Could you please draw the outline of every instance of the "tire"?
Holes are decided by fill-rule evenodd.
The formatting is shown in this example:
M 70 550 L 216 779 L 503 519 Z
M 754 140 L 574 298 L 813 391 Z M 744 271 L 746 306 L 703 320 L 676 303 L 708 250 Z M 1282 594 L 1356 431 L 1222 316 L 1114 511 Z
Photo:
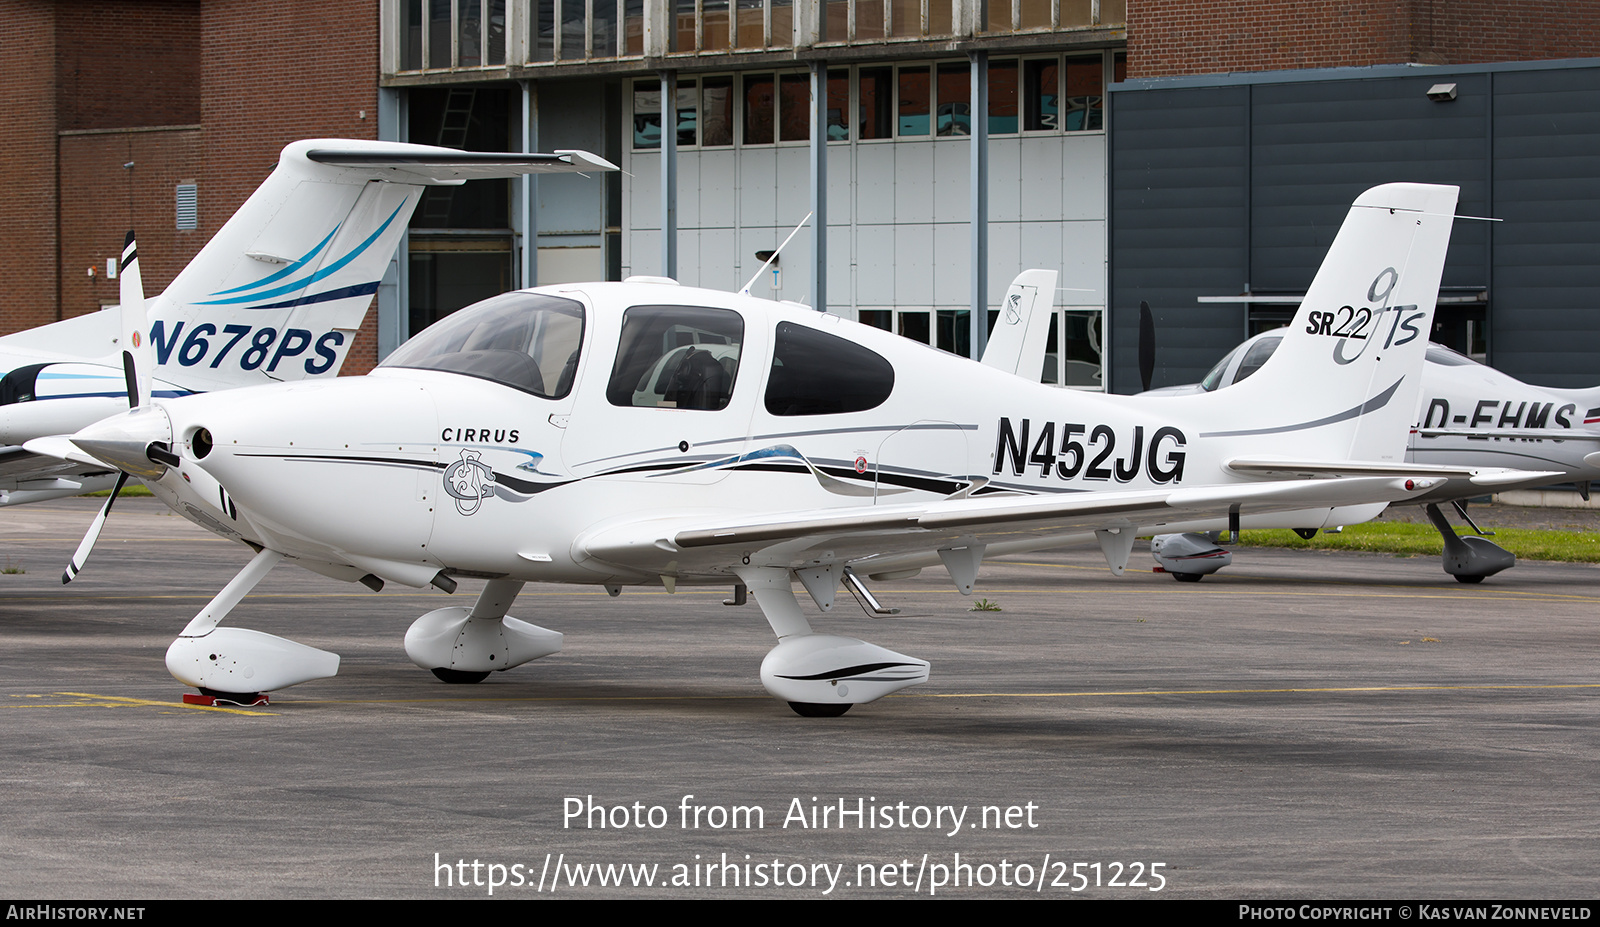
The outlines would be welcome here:
M 1480 583 L 1485 577 L 1481 575 L 1474 575 L 1454 574 L 1454 578 L 1459 582 L 1469 584 L 1473 584 Z
M 844 715 L 850 708 L 853 703 L 807 703 L 791 701 L 787 703 L 795 713 L 803 717 L 838 717 Z
M 1184 582 L 1196 583 L 1201 581 L 1205 574 L 1195 573 L 1172 573 L 1173 578 L 1177 581 Z
M 470 671 L 462 671 L 441 667 L 430 670 L 434 675 L 443 682 L 450 684 L 473 684 L 481 682 L 490 675 L 489 671 L 474 672 Z

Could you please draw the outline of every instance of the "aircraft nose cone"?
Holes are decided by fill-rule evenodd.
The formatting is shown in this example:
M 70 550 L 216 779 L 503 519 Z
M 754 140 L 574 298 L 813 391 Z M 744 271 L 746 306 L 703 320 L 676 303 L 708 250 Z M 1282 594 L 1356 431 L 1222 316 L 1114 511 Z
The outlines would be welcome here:
M 170 419 L 158 405 L 119 414 L 90 425 L 70 437 L 72 443 L 97 460 L 135 476 L 158 480 L 170 465 L 176 465 L 177 459 L 170 448 L 172 433 Z

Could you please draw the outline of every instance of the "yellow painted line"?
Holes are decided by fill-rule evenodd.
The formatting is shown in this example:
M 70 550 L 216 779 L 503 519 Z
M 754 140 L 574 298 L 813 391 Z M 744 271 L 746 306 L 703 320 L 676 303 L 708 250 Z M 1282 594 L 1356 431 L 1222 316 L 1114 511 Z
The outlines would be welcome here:
M 916 693 L 892 695 L 888 698 L 1062 698 L 1205 695 L 1400 692 L 1467 691 L 1513 691 L 1581 689 L 1600 689 L 1600 683 L 1592 684 L 1535 684 L 1479 685 L 1393 686 L 1332 687 L 1250 689 L 1140 690 L 1083 692 L 1025 693 Z
M 998 692 L 956 693 L 899 693 L 885 697 L 891 699 L 965 699 L 988 698 L 1039 699 L 1126 697 L 1135 696 L 1236 695 L 1318 693 L 1322 694 L 1392 692 L 1577 690 L 1600 689 L 1600 683 L 1590 684 L 1541 684 L 1325 687 L 1304 688 L 1152 690 L 1012 693 Z M 768 695 L 710 696 L 675 696 L 530 696 L 393 699 L 295 700 L 294 705 L 468 704 L 492 702 L 567 703 L 651 702 L 770 700 Z
M 81 701 L 66 703 L 49 703 L 13 704 L 7 707 L 22 708 L 126 707 L 149 707 L 172 708 L 255 716 L 274 716 L 277 712 L 218 706 L 191 705 L 180 701 L 174 702 L 76 692 L 56 692 L 51 695 L 76 698 Z M 44 696 L 27 696 L 31 698 L 44 698 Z

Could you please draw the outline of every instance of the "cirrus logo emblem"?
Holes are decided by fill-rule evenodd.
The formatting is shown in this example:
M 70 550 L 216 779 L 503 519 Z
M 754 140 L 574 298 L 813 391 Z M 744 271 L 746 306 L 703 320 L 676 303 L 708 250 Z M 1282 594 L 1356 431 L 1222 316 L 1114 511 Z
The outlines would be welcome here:
M 478 510 L 481 500 L 495 496 L 494 472 L 490 466 L 481 461 L 481 451 L 462 449 L 460 458 L 445 469 L 443 476 L 444 491 L 454 499 L 458 510 L 463 516 L 470 516 Z

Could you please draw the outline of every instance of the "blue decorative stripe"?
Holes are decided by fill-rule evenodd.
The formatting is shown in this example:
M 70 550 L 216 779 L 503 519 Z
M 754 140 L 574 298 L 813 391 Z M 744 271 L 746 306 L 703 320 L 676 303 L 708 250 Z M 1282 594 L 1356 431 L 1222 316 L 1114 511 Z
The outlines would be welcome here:
M 342 226 L 342 222 L 320 242 L 300 258 L 283 269 L 255 282 L 210 294 L 216 296 L 240 292 L 261 287 L 275 282 L 293 273 L 302 267 L 328 244 Z
M 336 273 L 362 254 L 382 235 L 406 204 L 402 204 L 369 236 L 354 249 L 331 265 L 298 282 L 262 292 L 226 299 L 213 300 L 196 303 L 196 305 L 228 305 L 246 303 L 259 299 L 285 295 L 303 290 L 311 284 Z M 280 303 L 273 306 L 241 307 L 258 309 L 280 307 L 284 305 L 296 305 L 300 303 Z
M 46 401 L 62 399 L 93 398 L 117 398 L 124 399 L 128 396 L 125 390 L 108 392 L 79 393 L 59 395 L 37 396 L 31 401 Z M 194 391 L 184 390 L 156 390 L 152 392 L 152 398 L 177 398 L 195 394 Z

